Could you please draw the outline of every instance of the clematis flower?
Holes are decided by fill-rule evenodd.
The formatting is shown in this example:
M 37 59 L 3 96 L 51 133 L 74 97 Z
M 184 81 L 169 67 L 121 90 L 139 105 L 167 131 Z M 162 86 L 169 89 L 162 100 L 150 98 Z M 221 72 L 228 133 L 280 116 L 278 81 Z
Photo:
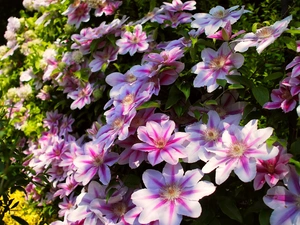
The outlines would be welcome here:
M 270 220 L 270 225 L 293 225 L 300 224 L 300 211 L 299 207 L 300 191 L 300 181 L 299 176 L 295 170 L 294 166 L 290 166 L 290 172 L 284 180 L 285 186 L 276 186 L 268 190 L 267 194 L 263 198 L 263 200 L 266 205 L 274 210 L 271 215 Z
M 194 28 L 201 28 L 205 27 L 205 34 L 207 35 L 211 35 L 215 33 L 220 27 L 225 27 L 229 20 L 230 24 L 234 24 L 242 15 L 243 14 L 249 12 L 248 10 L 244 10 L 244 6 L 242 6 L 240 10 L 235 10 L 240 7 L 238 6 L 234 6 L 228 9 L 225 9 L 221 6 L 216 6 L 209 11 L 209 15 L 208 13 L 197 13 L 193 15 L 193 16 L 195 20 L 191 23 L 191 27 Z
M 97 52 L 93 54 L 94 59 L 90 62 L 89 67 L 91 68 L 91 72 L 96 72 L 102 69 L 100 68 L 104 65 L 108 66 L 110 62 L 117 60 L 118 49 L 110 45 L 106 47 L 105 47 L 103 51 L 97 51 Z
M 281 109 L 286 113 L 292 111 L 296 106 L 298 100 L 299 100 L 297 95 L 293 96 L 292 96 L 291 92 L 291 88 L 282 84 L 280 84 L 279 89 L 273 89 L 271 93 L 271 102 L 268 102 L 263 105 L 263 108 L 269 109 L 269 110 L 282 108 Z
M 291 77 L 296 77 L 300 75 L 300 56 L 296 56 L 293 60 L 292 62 L 291 62 L 286 66 L 286 70 L 293 68 L 291 73 Z
M 137 143 L 132 146 L 132 150 L 133 149 L 140 151 L 148 152 L 148 159 L 151 165 L 156 165 L 164 161 L 173 165 L 178 163 L 179 158 L 183 158 L 187 157 L 185 148 L 183 144 L 187 140 L 188 134 L 183 132 L 176 132 L 172 134 L 175 128 L 175 123 L 170 120 L 162 124 L 152 121 L 148 121 L 145 126 L 140 126 L 137 131 L 137 137 L 144 143 Z
M 196 9 L 195 4 L 196 6 L 196 1 L 187 1 L 183 3 L 181 0 L 173 0 L 172 3 L 164 2 L 164 4 L 163 8 L 168 11 L 175 12 L 187 10 L 191 11 Z
M 70 108 L 73 110 L 77 108 L 80 109 L 81 109 L 86 105 L 91 103 L 91 96 L 93 92 L 93 88 L 91 84 L 89 83 L 88 83 L 83 87 L 78 87 L 75 91 L 68 93 L 67 97 L 72 98 L 70 99 L 76 100 L 71 104 Z
M 277 156 L 271 159 L 267 160 L 257 160 L 257 174 L 255 178 L 253 183 L 255 191 L 261 189 L 266 182 L 271 187 L 275 186 L 279 180 L 283 179 L 288 173 L 289 171 L 288 165 L 287 165 L 292 155 L 285 152 L 287 151 L 281 146 L 279 146 L 279 152 Z
M 212 38 L 225 41 L 228 41 L 243 33 L 245 33 L 245 31 L 243 30 L 236 32 L 238 33 L 232 34 L 232 29 L 230 21 L 228 21 L 225 26 L 224 28 L 223 28 L 219 31 L 211 35 L 207 36 L 208 38 Z
M 142 210 L 137 221 L 142 224 L 149 224 L 150 222 L 158 220 L 160 224 L 165 225 L 170 224 L 175 225 L 179 225 L 182 219 L 182 216 L 186 216 L 196 218 L 200 216 L 202 210 L 199 201 L 202 198 L 211 194 L 215 191 L 215 187 L 211 182 L 199 180 L 204 176 L 200 169 L 189 170 L 184 173 L 183 169 L 180 163 L 174 165 L 166 164 L 161 174 L 159 171 L 151 169 L 146 170 L 143 174 L 142 178 L 146 188 L 137 191 L 132 194 L 132 200 L 135 205 L 142 208 Z
M 142 26 L 139 24 L 135 26 L 133 32 L 127 31 L 122 34 L 120 39 L 116 41 L 116 44 L 119 48 L 119 54 L 123 55 L 127 53 L 128 51 L 131 56 L 135 54 L 137 52 L 143 52 L 148 49 L 149 46 L 146 34 L 147 33 L 142 31 Z
M 80 155 L 74 160 L 74 164 L 77 168 L 77 170 L 74 177 L 77 182 L 82 182 L 83 186 L 87 184 L 93 179 L 97 173 L 100 181 L 105 185 L 109 184 L 111 177 L 111 173 L 109 167 L 118 161 L 119 154 L 111 152 L 104 150 L 104 143 L 97 144 L 93 142 L 89 142 L 84 145 L 84 155 Z
M 192 67 L 192 72 L 197 75 L 193 83 L 194 87 L 200 87 L 207 86 L 207 91 L 210 93 L 215 90 L 219 86 L 216 81 L 218 79 L 226 79 L 228 83 L 233 83 L 225 76 L 227 75 L 240 74 L 235 70 L 242 66 L 244 62 L 244 58 L 241 54 L 237 53 L 233 53 L 229 46 L 228 42 L 224 42 L 218 50 L 217 52 L 210 48 L 206 48 L 202 50 L 201 55 L 203 62 L 198 63 Z
M 207 149 L 215 154 L 206 164 L 201 170 L 205 173 L 209 173 L 216 168 L 216 183 L 221 185 L 229 176 L 234 169 L 235 174 L 244 182 L 248 182 L 254 179 L 256 175 L 256 159 L 267 160 L 276 156 L 279 151 L 277 147 L 268 147 L 265 142 L 271 135 L 273 131 L 273 129 L 269 127 L 261 129 L 257 129 L 257 120 L 250 120 L 243 128 L 236 125 L 231 125 L 232 132 L 225 130 L 222 135 L 222 144 L 218 143 L 217 142 L 216 147 Z
M 234 124 L 238 125 L 241 118 L 241 114 L 234 115 L 230 116 L 223 120 L 221 119 L 216 111 L 211 110 L 207 113 L 209 118 L 206 125 L 202 120 L 198 122 L 188 125 L 185 130 L 190 136 L 189 140 L 192 142 L 186 148 L 191 151 L 189 155 L 188 161 L 191 162 L 198 161 L 199 157 L 202 161 L 207 162 L 214 154 L 206 150 L 215 146 L 217 142 L 222 143 L 222 133 L 226 130 L 228 130 L 231 125 Z
M 248 33 L 243 37 L 236 40 L 234 42 L 238 42 L 236 46 L 235 45 L 234 50 L 239 52 L 243 52 L 247 51 L 249 47 L 256 47 L 256 49 L 259 54 L 267 47 L 271 44 L 286 30 L 288 25 L 292 19 L 292 16 L 289 16 L 284 19 L 280 21 L 275 22 L 273 25 L 269 26 L 263 27 L 257 30 L 256 33 Z
M 89 15 L 90 9 L 86 3 L 81 3 L 77 5 L 71 4 L 70 4 L 68 8 L 65 12 L 62 13 L 62 15 L 66 15 L 68 16 L 68 20 L 67 23 L 71 25 L 75 25 L 76 28 L 79 28 L 81 22 L 88 22 L 90 19 L 90 13 Z

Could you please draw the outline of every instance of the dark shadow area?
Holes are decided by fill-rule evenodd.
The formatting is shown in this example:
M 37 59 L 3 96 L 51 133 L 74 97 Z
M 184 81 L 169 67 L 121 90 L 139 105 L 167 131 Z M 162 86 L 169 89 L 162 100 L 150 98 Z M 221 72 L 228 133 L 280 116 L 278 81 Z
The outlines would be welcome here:
M 4 38 L 4 34 L 6 30 L 7 23 L 7 19 L 12 16 L 19 18 L 19 11 L 24 8 L 22 4 L 23 1 L 21 0 L 0 0 L 0 45 L 2 45 L 6 44 L 6 39 Z

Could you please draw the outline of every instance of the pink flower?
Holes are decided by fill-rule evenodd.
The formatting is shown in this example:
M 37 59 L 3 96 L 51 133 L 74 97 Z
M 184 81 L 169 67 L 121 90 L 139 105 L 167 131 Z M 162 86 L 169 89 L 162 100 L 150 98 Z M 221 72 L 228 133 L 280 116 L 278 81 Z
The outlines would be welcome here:
M 296 56 L 293 60 L 294 61 L 290 62 L 286 67 L 286 70 L 293 68 L 291 73 L 291 77 L 298 77 L 296 76 L 300 75 L 300 56 Z
M 182 216 L 186 216 L 196 218 L 200 216 L 202 210 L 199 201 L 202 198 L 211 194 L 215 191 L 215 186 L 211 183 L 207 181 L 198 181 L 203 177 L 203 173 L 198 169 L 190 170 L 184 173 L 182 167 L 179 163 L 174 165 L 166 164 L 161 173 L 153 169 L 149 169 L 145 171 L 142 177 L 146 188 L 137 191 L 132 194 L 132 200 L 135 205 L 142 208 L 142 210 L 137 221 L 142 224 L 148 224 L 153 221 L 159 220 L 159 224 L 166 224 L 179 225 L 182 219 Z
M 257 30 L 256 33 L 248 33 L 243 37 L 236 40 L 233 42 L 238 42 L 236 46 L 235 45 L 234 50 L 239 52 L 243 52 L 247 51 L 249 47 L 256 47 L 256 49 L 259 54 L 267 47 L 271 44 L 286 30 L 289 23 L 292 19 L 292 16 L 289 16 L 284 19 L 273 24 L 274 25 L 264 27 Z
M 133 32 L 128 31 L 124 32 L 121 36 L 121 39 L 117 40 L 116 43 L 119 48 L 119 54 L 125 55 L 128 51 L 131 56 L 135 54 L 137 52 L 143 52 L 148 49 L 149 46 L 147 38 L 146 33 L 142 31 L 142 26 L 139 24 L 134 27 Z
M 230 8 L 225 10 L 222 6 L 216 6 L 209 11 L 209 14 L 205 13 L 197 13 L 192 16 L 196 19 L 190 25 L 194 28 L 201 28 L 205 27 L 205 34 L 207 35 L 211 35 L 215 33 L 220 27 L 225 27 L 229 20 L 230 24 L 234 24 L 240 18 L 242 14 L 249 12 L 248 10 L 244 10 L 244 6 L 242 6 L 240 10 L 235 10 L 240 6 L 234 6 Z
M 93 142 L 89 142 L 84 145 L 84 155 L 80 155 L 74 160 L 74 164 L 77 168 L 77 170 L 74 177 L 77 182 L 82 182 L 83 186 L 87 184 L 93 179 L 96 174 L 98 175 L 100 181 L 105 185 L 109 184 L 111 177 L 111 173 L 109 167 L 110 166 L 117 162 L 119 155 L 115 153 L 104 150 L 104 143 L 97 144 Z
M 243 30 L 239 31 L 233 35 L 232 33 L 232 29 L 230 21 L 228 21 L 225 26 L 224 28 L 223 28 L 219 31 L 211 35 L 207 36 L 209 38 L 217 39 L 219 40 L 228 41 L 243 33 L 245 33 L 245 31 Z
M 285 186 L 276 186 L 268 190 L 267 194 L 263 198 L 264 203 L 269 207 L 274 210 L 271 215 L 270 220 L 270 225 L 295 225 L 300 223 L 300 212 L 299 208 L 300 188 L 300 181 L 299 176 L 293 166 L 290 166 L 290 171 L 284 181 Z
M 80 3 L 79 5 L 75 6 L 74 4 L 70 4 L 70 5 L 66 11 L 61 14 L 66 15 L 68 16 L 68 20 L 67 23 L 71 25 L 75 25 L 76 28 L 79 28 L 81 22 L 88 22 L 90 19 L 90 13 L 89 15 L 90 9 L 87 3 Z
M 195 4 L 196 6 L 196 1 L 187 1 L 183 3 L 182 2 L 181 0 L 173 0 L 172 3 L 164 2 L 164 4 L 163 8 L 168 11 L 175 12 L 187 10 L 191 11 L 196 9 Z
M 296 106 L 298 99 L 299 101 L 297 94 L 296 96 L 292 96 L 291 92 L 291 88 L 282 84 L 281 83 L 279 89 L 273 89 L 271 94 L 271 98 L 272 102 L 268 102 L 263 105 L 263 108 L 269 109 L 269 110 L 282 108 L 281 109 L 286 113 L 292 111 Z
M 75 100 L 71 105 L 70 107 L 72 110 L 77 109 L 75 108 L 81 109 L 86 105 L 91 103 L 91 96 L 93 92 L 93 88 L 91 84 L 89 83 L 87 83 L 86 86 L 82 87 L 78 87 L 77 90 L 69 93 L 68 94 L 67 96 L 72 99 Z
M 217 52 L 210 48 L 206 48 L 202 50 L 201 55 L 203 62 L 198 63 L 192 67 L 192 72 L 197 75 L 193 83 L 194 87 L 200 87 L 207 86 L 207 90 L 209 93 L 215 90 L 219 86 L 216 81 L 218 79 L 226 79 L 230 84 L 231 82 L 225 75 L 240 74 L 235 70 L 242 66 L 244 62 L 244 58 L 241 54 L 237 53 L 233 53 L 229 46 L 228 42 L 224 42 L 218 50 Z
M 98 132 L 96 136 L 96 142 L 99 143 L 101 142 L 105 144 L 104 148 L 107 149 L 113 144 L 115 139 L 118 137 L 118 140 L 125 140 L 129 135 L 129 127 L 132 120 L 136 114 L 136 110 L 131 110 L 128 114 L 124 115 L 122 106 L 118 105 L 117 107 L 112 108 L 109 110 L 105 112 L 106 120 L 107 120 L 107 124 L 101 127 Z
M 117 60 L 118 49 L 110 45 L 103 48 L 105 49 L 101 51 L 97 51 L 97 52 L 93 54 L 94 59 L 89 63 L 89 67 L 91 68 L 91 72 L 96 72 L 100 70 L 104 64 L 106 68 L 108 66 L 110 62 Z
M 95 16 L 98 17 L 102 16 L 103 14 L 103 12 L 106 16 L 111 15 L 113 15 L 118 8 L 119 8 L 122 3 L 122 1 L 108 0 L 102 0 L 100 1 L 96 1 L 96 4 L 95 1 L 87 1 L 90 7 L 95 9 Z
M 175 123 L 172 121 L 168 121 L 162 124 L 152 121 L 148 121 L 145 126 L 140 126 L 137 131 L 138 138 L 144 143 L 138 143 L 133 145 L 132 148 L 133 149 L 140 151 L 148 152 L 148 159 L 151 165 L 155 165 L 163 161 L 165 161 L 173 165 L 178 163 L 179 158 L 183 158 L 187 157 L 185 148 L 183 145 L 184 142 L 187 141 L 188 134 L 181 132 L 176 132 L 172 134 L 175 128 Z
M 204 173 L 209 173 L 216 168 L 216 183 L 221 185 L 229 176 L 234 169 L 235 174 L 244 182 L 248 182 L 254 179 L 256 175 L 256 159 L 267 160 L 273 158 L 278 154 L 278 147 L 269 148 L 265 142 L 271 135 L 274 129 L 270 128 L 257 129 L 257 120 L 250 120 L 243 128 L 236 125 L 231 125 L 231 133 L 227 130 L 224 131 L 222 137 L 222 144 L 217 143 L 217 147 L 206 149 L 216 154 L 207 163 L 202 169 Z
M 190 153 L 189 163 L 191 161 L 198 161 L 199 157 L 203 161 L 207 162 L 214 154 L 206 149 L 214 148 L 217 143 L 222 143 L 222 134 L 226 129 L 227 131 L 232 124 L 238 124 L 241 118 L 241 114 L 229 116 L 225 118 L 227 119 L 221 120 L 221 119 L 216 111 L 210 111 L 206 114 L 208 114 L 208 120 L 206 124 L 201 121 L 192 124 L 187 126 L 185 130 L 190 136 L 189 140 L 192 142 L 186 148 L 190 150 L 194 150 Z
M 266 182 L 271 187 L 275 186 L 279 180 L 283 179 L 288 173 L 289 171 L 288 165 L 287 165 L 289 161 L 292 156 L 291 154 L 287 154 L 283 147 L 281 145 L 279 148 L 279 152 L 277 156 L 268 160 L 262 160 L 258 159 L 257 162 L 257 174 L 255 178 L 253 183 L 255 191 L 261 189 Z

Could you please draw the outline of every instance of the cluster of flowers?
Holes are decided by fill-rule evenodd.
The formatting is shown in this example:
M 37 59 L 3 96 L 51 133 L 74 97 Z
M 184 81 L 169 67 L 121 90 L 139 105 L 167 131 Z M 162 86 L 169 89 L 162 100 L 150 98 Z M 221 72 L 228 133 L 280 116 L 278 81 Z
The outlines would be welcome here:
M 173 85 L 185 73 L 197 74 L 193 81 L 193 88 L 205 87 L 207 92 L 202 98 L 211 98 L 211 94 L 220 89 L 220 79 L 232 84 L 231 75 L 242 75 L 238 70 L 243 66 L 245 59 L 242 54 L 252 47 L 260 54 L 286 30 L 293 16 L 289 16 L 269 26 L 260 28 L 254 33 L 246 33 L 242 31 L 233 34 L 231 25 L 237 22 L 244 13 L 251 13 L 243 7 L 236 6 L 226 9 L 220 6 L 214 7 L 207 13 L 190 13 L 185 11 L 194 11 L 197 2 L 174 0 L 157 8 L 140 20 L 127 22 L 129 18 L 114 19 L 110 22 L 104 21 L 97 27 L 84 27 L 68 40 L 58 40 L 45 48 L 40 57 L 39 66 L 42 72 L 35 73 L 36 68 L 29 67 L 20 75 L 20 83 L 31 82 L 39 92 L 36 97 L 44 102 L 52 100 L 51 91 L 55 87 L 62 91 L 71 102 L 70 110 L 83 110 L 94 102 L 100 101 L 105 90 L 109 91 L 109 99 L 104 106 L 105 113 L 86 130 L 86 134 L 78 137 L 72 126 L 76 119 L 69 114 L 62 114 L 57 111 L 48 111 L 42 123 L 46 130 L 36 141 L 30 141 L 27 154 L 32 156 L 25 164 L 33 168 L 36 175 L 32 175 L 35 182 L 42 182 L 38 176 L 46 171 L 52 186 L 46 197 L 46 202 L 51 202 L 56 198 L 61 198 L 59 215 L 64 221 L 55 221 L 50 225 L 101 224 L 180 224 L 184 216 L 195 218 L 199 217 L 202 211 L 199 200 L 214 193 L 229 177 L 233 171 L 242 182 L 253 182 L 254 190 L 260 190 L 266 182 L 271 188 L 264 198 L 264 203 L 274 210 L 270 220 L 272 225 L 279 224 L 296 224 L 300 220 L 299 211 L 300 179 L 294 168 L 287 164 L 293 155 L 287 153 L 285 147 L 278 143 L 267 144 L 273 132 L 272 127 L 258 128 L 258 120 L 251 120 L 243 126 L 240 125 L 246 102 L 236 102 L 238 95 L 236 91 L 226 90 L 216 103 L 207 107 L 191 106 L 188 111 L 188 122 L 177 123 L 170 113 L 156 112 L 156 107 L 146 106 L 149 102 L 159 107 L 163 86 Z M 67 17 L 67 25 L 74 25 L 77 30 L 86 22 L 90 20 L 92 9 L 96 17 L 112 15 L 122 6 L 122 1 L 106 0 L 86 0 L 65 4 L 67 8 L 61 15 Z M 264 108 L 269 109 L 281 108 L 285 113 L 295 109 L 298 102 L 300 57 L 298 56 L 285 68 L 292 71 L 271 94 L 272 102 L 265 103 Z M 201 50 L 202 61 L 187 69 L 183 58 L 195 44 L 192 40 L 197 40 L 201 35 L 224 42 L 217 50 L 208 47 Z M 146 28 L 147 23 L 159 24 L 164 28 L 176 29 L 183 25 L 190 28 L 185 36 L 162 42 L 156 42 L 154 31 Z M 5 36 L 8 41 L 6 48 L 11 50 L 4 53 L 2 59 L 8 58 L 19 48 L 15 32 L 22 26 L 26 26 L 18 18 L 10 18 Z M 121 178 L 120 166 L 127 165 L 133 170 L 145 164 L 149 167 L 142 174 L 143 183 L 128 188 Z M 140 61 L 125 71 L 112 71 L 112 64 L 128 53 L 132 57 L 139 56 Z M 24 6 L 28 9 L 40 10 L 56 3 L 56 1 L 24 0 Z M 36 191 L 37 187 L 33 183 L 25 189 L 33 199 L 42 201 L 42 196 Z M 200 179 L 215 170 L 216 187 L 212 182 Z M 189 169 L 182 165 L 200 162 L 205 163 L 203 168 Z M 37 24 L 48 23 L 47 11 L 37 21 Z M 276 186 L 279 180 L 283 180 L 288 189 L 282 186 Z M 158 165 L 164 165 L 161 172 L 156 169 Z M 30 56 L 21 45 L 24 55 Z M 71 48 L 66 51 L 68 43 Z M 105 123 L 100 119 L 105 117 Z M 297 51 L 300 47 L 299 40 Z M 197 119 L 200 113 L 201 119 Z

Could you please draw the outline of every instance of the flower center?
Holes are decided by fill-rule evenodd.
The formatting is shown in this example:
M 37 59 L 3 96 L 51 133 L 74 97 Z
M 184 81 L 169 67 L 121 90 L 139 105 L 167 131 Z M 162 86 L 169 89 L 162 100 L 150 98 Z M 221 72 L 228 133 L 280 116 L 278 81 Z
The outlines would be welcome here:
M 117 203 L 116 203 L 112 205 L 112 209 L 113 213 L 119 217 L 123 216 L 126 213 L 127 209 L 127 208 L 124 202 L 119 202 Z
M 209 67 L 212 69 L 216 70 L 221 69 L 224 65 L 226 61 L 226 57 L 224 56 L 219 56 L 215 58 L 210 62 Z
M 219 136 L 219 132 L 217 130 L 213 128 L 208 128 L 210 129 L 205 130 L 204 139 L 207 141 L 215 141 L 217 140 Z
M 271 27 L 264 27 L 262 28 L 257 30 L 255 34 L 258 38 L 262 39 L 270 37 L 273 33 L 274 29 Z
M 93 165 L 97 167 L 98 167 L 103 164 L 103 157 L 100 155 L 99 155 L 95 157 L 94 160 Z
M 235 143 L 231 145 L 229 155 L 233 157 L 238 157 L 242 156 L 246 149 L 247 148 L 245 144 L 241 143 Z
M 274 164 L 270 162 L 266 162 L 265 167 L 270 174 L 273 174 L 275 171 L 275 165 Z
M 213 13 L 212 16 L 216 18 L 221 19 L 227 16 L 228 13 L 227 10 L 220 10 L 218 11 Z
M 123 120 L 121 118 L 117 118 L 115 121 L 114 119 L 113 126 L 116 130 L 117 129 L 122 127 L 123 125 Z
M 281 96 L 282 98 L 288 100 L 292 99 L 292 96 L 288 90 L 287 90 L 283 91 L 283 92 Z
M 126 80 L 128 83 L 132 83 L 138 79 L 134 76 L 134 75 L 130 73 L 131 74 L 127 74 L 126 76 Z
M 123 104 L 128 105 L 132 104 L 134 101 L 134 95 L 133 94 L 129 94 L 125 96 L 125 97 L 122 101 Z
M 170 185 L 165 187 L 164 187 L 160 195 L 162 198 L 173 201 L 174 200 L 175 200 L 180 197 L 181 193 L 181 188 L 176 185 Z
M 161 139 L 159 139 L 155 141 L 155 146 L 160 149 L 164 148 L 166 144 L 165 140 Z

